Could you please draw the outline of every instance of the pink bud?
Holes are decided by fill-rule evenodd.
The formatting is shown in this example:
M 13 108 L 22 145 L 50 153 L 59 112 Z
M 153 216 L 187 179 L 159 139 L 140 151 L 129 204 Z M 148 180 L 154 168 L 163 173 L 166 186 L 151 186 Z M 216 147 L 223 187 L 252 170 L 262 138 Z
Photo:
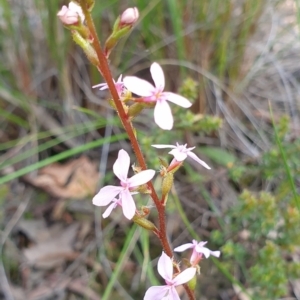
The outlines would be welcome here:
M 74 25 L 81 21 L 82 23 L 84 20 L 84 15 L 80 6 L 77 4 L 73 2 L 69 2 L 69 7 L 65 6 L 63 6 L 59 12 L 57 14 L 58 18 L 59 17 L 63 24 L 68 25 Z
M 128 25 L 132 25 L 138 20 L 139 16 L 139 12 L 137 8 L 135 7 L 133 8 L 129 8 L 125 10 L 122 14 L 120 18 L 120 24 L 121 26 Z

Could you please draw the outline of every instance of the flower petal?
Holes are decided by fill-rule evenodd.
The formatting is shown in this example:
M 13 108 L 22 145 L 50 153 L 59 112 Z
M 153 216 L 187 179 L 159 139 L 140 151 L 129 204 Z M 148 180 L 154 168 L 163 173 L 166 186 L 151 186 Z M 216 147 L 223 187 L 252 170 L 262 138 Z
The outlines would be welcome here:
M 219 251 L 210 251 L 210 253 L 211 255 L 216 257 L 220 257 L 221 252 Z
M 134 76 L 127 76 L 123 79 L 123 83 L 126 88 L 133 93 L 137 95 L 145 97 L 147 96 L 151 96 L 155 91 L 155 87 L 151 84 L 145 80 L 139 78 Z
M 136 206 L 132 196 L 129 190 L 124 190 L 121 194 L 122 209 L 123 211 L 124 216 L 128 219 L 131 220 L 135 214 L 136 208 Z
M 198 244 L 195 248 L 195 251 L 198 253 L 203 253 L 206 258 L 207 258 L 209 257 L 211 252 L 208 248 L 199 246 Z
M 79 16 L 80 17 L 82 22 L 85 20 L 85 15 L 83 13 L 81 6 L 80 6 L 76 3 L 71 1 L 69 4 L 69 9 L 72 11 L 76 12 Z
M 169 294 L 169 297 L 166 299 L 171 300 L 180 300 L 180 298 L 176 289 L 174 286 L 171 286 Z
M 164 95 L 165 99 L 175 104 L 185 108 L 188 108 L 192 106 L 192 104 L 189 100 L 184 97 L 174 93 L 170 92 L 163 92 L 162 95 L 163 97 Z
M 160 100 L 158 102 L 157 100 L 154 110 L 154 119 L 156 124 L 161 128 L 165 130 L 171 130 L 173 127 L 173 118 L 171 110 L 169 104 L 166 102 L 168 101 Z
M 173 279 L 173 282 L 175 286 L 180 285 L 189 281 L 195 276 L 196 272 L 196 268 L 187 268 L 178 275 Z
M 118 157 L 113 166 L 113 170 L 115 175 L 123 182 L 125 182 L 127 181 L 127 177 L 130 165 L 130 158 L 128 154 L 125 150 L 121 149 L 118 154 Z
M 193 264 L 195 262 L 197 262 L 199 257 L 202 257 L 202 252 L 200 255 L 195 249 L 195 247 L 192 252 L 192 254 L 190 258 L 190 262 Z
M 111 213 L 113 209 L 117 207 L 117 202 L 115 201 L 111 204 L 110 204 L 102 215 L 103 218 L 107 218 Z
M 195 246 L 191 243 L 186 243 L 188 244 L 184 244 L 175 248 L 174 251 L 177 252 L 182 252 L 186 250 L 194 247 Z
M 108 85 L 106 84 L 104 85 L 103 86 L 98 89 L 100 90 L 104 90 L 108 89 Z
M 140 185 L 144 184 L 148 182 L 153 178 L 155 174 L 155 170 L 148 169 L 150 170 L 146 170 L 139 172 L 141 173 L 136 174 L 130 178 L 128 179 L 128 183 L 130 187 L 136 187 Z
M 176 148 L 176 146 L 172 145 L 151 145 L 151 146 L 159 149 L 166 148 Z
M 122 73 L 118 78 L 117 83 L 122 83 Z
M 99 192 L 94 196 L 93 200 L 93 204 L 97 206 L 105 206 L 109 204 L 123 189 L 123 187 L 115 186 L 106 186 L 102 188 L 101 188 Z
M 185 160 L 187 157 L 187 153 L 181 152 L 181 151 L 177 149 L 174 149 L 170 151 L 169 154 L 172 154 L 175 158 L 176 160 L 180 162 Z
M 150 69 L 150 73 L 151 71 L 152 78 L 155 84 L 155 87 L 161 91 L 163 91 L 165 86 L 165 77 L 163 71 L 161 67 L 158 63 L 154 62 L 151 66 Z
M 158 261 L 158 272 L 164 279 L 168 281 L 172 281 L 173 271 L 173 266 L 171 258 L 163 252 L 162 253 L 162 254 Z
M 107 90 L 108 86 L 107 83 L 102 83 L 92 86 L 92 88 L 99 88 L 99 86 L 101 90 L 102 89 L 106 88 Z
M 152 286 L 154 287 L 150 287 L 146 292 L 145 297 L 144 295 L 144 300 L 161 300 L 166 294 L 170 288 L 168 287 L 170 286 Z
M 203 166 L 208 169 L 211 169 L 206 163 L 199 158 L 198 157 L 195 153 L 191 152 L 188 152 L 187 155 Z

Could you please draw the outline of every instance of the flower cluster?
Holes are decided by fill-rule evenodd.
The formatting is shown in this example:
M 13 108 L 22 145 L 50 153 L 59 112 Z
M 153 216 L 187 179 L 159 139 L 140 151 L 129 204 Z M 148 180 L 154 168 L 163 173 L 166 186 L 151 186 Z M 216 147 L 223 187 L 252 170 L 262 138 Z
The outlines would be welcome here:
M 115 21 L 111 32 L 102 51 L 100 47 L 95 46 L 97 37 L 92 23 L 90 14 L 95 2 L 94 0 L 85 0 L 83 6 L 78 5 L 83 1 L 71 1 L 68 6 L 63 6 L 57 15 L 66 28 L 70 30 L 74 40 L 84 51 L 90 61 L 96 66 L 107 82 L 114 82 L 115 88 L 118 94 L 112 93 L 114 102 L 113 106 L 117 111 L 131 142 L 138 159 L 140 166 L 133 167 L 135 174 L 129 178 L 130 160 L 129 154 L 123 149 L 119 150 L 117 159 L 113 165 L 113 172 L 119 181 L 119 185 L 109 185 L 102 187 L 93 199 L 93 205 L 107 207 L 102 215 L 106 219 L 116 207 L 121 207 L 124 217 L 134 222 L 145 229 L 149 230 L 158 236 L 165 250 L 158 261 L 158 272 L 166 282 L 164 286 L 153 286 L 149 288 L 144 296 L 144 300 L 180 300 L 176 287 L 189 282 L 196 282 L 195 276 L 199 268 L 198 263 L 204 258 L 211 256 L 220 257 L 220 251 L 212 251 L 205 247 L 207 242 L 193 240 L 192 242 L 177 247 L 173 250 L 178 253 L 192 248 L 192 254 L 186 268 L 181 271 L 177 262 L 171 258 L 172 254 L 164 226 L 165 208 L 173 183 L 175 173 L 188 157 L 207 169 L 211 168 L 193 152 L 195 148 L 177 143 L 176 146 L 165 144 L 151 146 L 159 149 L 170 148 L 169 154 L 174 157 L 169 164 L 161 159 L 160 174 L 162 178 L 161 183 L 161 197 L 157 194 L 151 181 L 157 171 L 146 168 L 146 163 L 139 147 L 135 129 L 131 120 L 145 107 L 154 108 L 154 121 L 162 130 L 171 130 L 174 124 L 174 120 L 169 102 L 173 103 L 184 108 L 189 108 L 193 104 L 183 96 L 165 90 L 165 76 L 162 68 L 157 62 L 151 63 L 150 70 L 154 85 L 143 79 L 133 76 L 125 76 L 123 80 L 121 74 L 116 82 L 111 77 L 108 64 L 108 58 L 112 50 L 121 38 L 127 34 L 138 20 L 139 12 L 136 7 L 126 9 Z M 149 194 L 155 204 L 159 217 L 160 226 L 156 227 L 150 220 L 146 218 L 150 211 L 149 207 L 143 207 L 138 211 L 133 196 L 139 193 Z M 92 87 L 104 90 L 109 88 L 107 83 L 100 83 Z M 190 296 L 193 288 L 183 285 Z

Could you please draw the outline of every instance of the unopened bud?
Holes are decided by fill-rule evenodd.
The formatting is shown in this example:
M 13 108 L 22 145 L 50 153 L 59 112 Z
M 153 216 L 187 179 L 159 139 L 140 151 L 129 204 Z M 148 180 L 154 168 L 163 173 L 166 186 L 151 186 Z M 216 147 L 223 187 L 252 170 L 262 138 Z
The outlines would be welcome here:
M 106 57 L 108 58 L 112 50 L 116 45 L 120 39 L 130 32 L 133 26 L 136 22 L 139 16 L 139 14 L 138 10 L 135 6 L 134 8 L 129 8 L 124 11 L 116 20 L 113 26 L 113 29 L 111 34 L 108 38 L 105 43 L 104 50 Z
M 79 25 L 84 22 L 85 17 L 82 11 L 82 9 L 77 3 L 70 1 L 68 8 L 67 6 L 63 6 L 59 12 L 58 11 L 57 15 L 60 19 L 64 25 Z
M 136 215 L 135 215 L 132 220 L 134 222 L 140 226 L 148 230 L 153 231 L 157 231 L 157 229 L 155 225 L 150 221 L 149 220 L 142 217 L 140 217 Z
M 116 106 L 114 100 L 113 99 L 109 99 L 108 101 L 111 107 L 116 110 Z
M 147 184 L 142 184 L 144 185 L 141 185 L 135 190 L 142 194 L 151 194 L 151 190 L 149 189 L 148 188 Z
M 90 62 L 96 66 L 100 65 L 99 64 L 99 61 L 96 53 L 94 49 L 91 44 L 80 35 L 78 31 L 72 30 L 72 36 L 74 41 L 82 48 Z
M 134 118 L 135 117 L 144 109 L 144 105 L 141 103 L 135 103 L 133 104 L 129 107 L 128 114 L 130 118 Z
M 120 17 L 120 21 L 119 26 L 121 27 L 130 25 L 131 26 L 135 24 L 139 17 L 139 12 L 137 8 L 135 7 L 133 8 L 128 8 L 122 13 Z
M 162 195 L 164 199 L 168 194 L 170 191 L 172 187 L 174 178 L 173 173 L 167 173 L 164 177 L 162 181 Z

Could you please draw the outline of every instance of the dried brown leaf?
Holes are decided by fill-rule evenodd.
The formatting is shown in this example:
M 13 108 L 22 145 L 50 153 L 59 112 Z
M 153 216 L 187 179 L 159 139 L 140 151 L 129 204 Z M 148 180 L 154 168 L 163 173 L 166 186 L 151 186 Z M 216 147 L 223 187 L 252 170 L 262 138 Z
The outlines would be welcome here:
M 95 193 L 100 176 L 97 170 L 97 165 L 91 161 L 86 156 L 82 156 L 65 164 L 54 163 L 41 169 L 36 177 L 34 178 L 28 176 L 24 179 L 34 186 L 44 190 L 54 197 L 79 199 L 89 197 Z

